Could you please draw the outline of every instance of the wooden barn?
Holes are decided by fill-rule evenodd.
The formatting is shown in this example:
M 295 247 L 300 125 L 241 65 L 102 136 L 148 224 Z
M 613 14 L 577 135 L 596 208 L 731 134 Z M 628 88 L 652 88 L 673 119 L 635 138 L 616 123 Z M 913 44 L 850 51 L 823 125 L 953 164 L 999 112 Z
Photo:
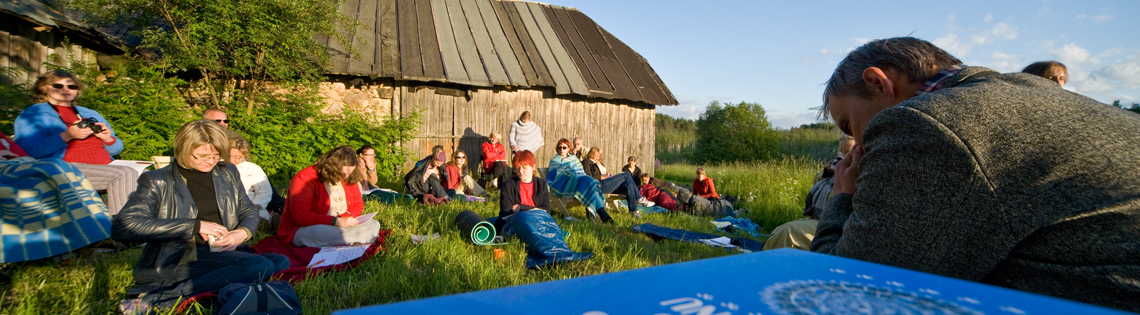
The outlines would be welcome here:
M 0 74 L 0 84 L 18 84 L 34 80 L 49 69 L 43 66 L 45 62 L 67 67 L 73 62 L 88 64 L 95 64 L 99 54 L 118 55 L 124 53 L 121 49 L 109 43 L 104 35 L 35 0 L 1 0 L 0 5 L 0 69 L 5 69 Z M 58 59 L 50 59 L 54 54 Z
M 655 106 L 677 105 L 676 99 L 643 57 L 575 8 L 524 1 L 472 0 L 348 0 L 339 9 L 368 28 L 349 34 L 354 39 L 348 48 L 334 40 L 323 39 L 333 57 L 332 81 L 323 88 L 331 110 L 353 110 L 383 114 L 420 112 L 423 121 L 413 141 L 402 145 L 412 150 L 417 158 L 425 157 L 435 145 L 466 151 L 473 166 L 481 157 L 481 145 L 493 130 L 503 134 L 505 144 L 510 125 L 526 110 L 543 130 L 545 145 L 536 154 L 540 168 L 546 166 L 560 138 L 582 137 L 587 145 L 603 149 L 603 164 L 617 171 L 631 154 L 641 161 L 654 161 Z M 415 162 L 408 161 L 405 170 Z

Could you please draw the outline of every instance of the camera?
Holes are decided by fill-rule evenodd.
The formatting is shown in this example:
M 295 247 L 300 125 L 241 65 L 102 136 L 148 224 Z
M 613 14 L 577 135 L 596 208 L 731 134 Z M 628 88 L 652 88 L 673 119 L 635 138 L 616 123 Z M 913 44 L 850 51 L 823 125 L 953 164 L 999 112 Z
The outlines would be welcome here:
M 87 128 L 91 129 L 95 133 L 100 133 L 103 131 L 102 127 L 96 124 L 99 121 L 93 117 L 84 118 L 75 124 L 79 128 Z

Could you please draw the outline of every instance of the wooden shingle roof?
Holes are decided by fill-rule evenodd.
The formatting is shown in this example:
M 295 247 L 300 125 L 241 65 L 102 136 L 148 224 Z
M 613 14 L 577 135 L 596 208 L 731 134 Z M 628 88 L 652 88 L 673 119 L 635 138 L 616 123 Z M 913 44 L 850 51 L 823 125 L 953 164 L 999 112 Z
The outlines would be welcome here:
M 351 56 L 348 49 L 335 40 L 323 39 L 332 57 L 331 73 L 405 80 L 447 82 L 475 86 L 552 87 L 556 94 L 627 100 L 657 105 L 677 105 L 676 99 L 644 58 L 576 9 L 524 1 L 476 0 L 347 0 L 339 9 L 369 29 L 358 29 L 350 44 L 359 55 Z

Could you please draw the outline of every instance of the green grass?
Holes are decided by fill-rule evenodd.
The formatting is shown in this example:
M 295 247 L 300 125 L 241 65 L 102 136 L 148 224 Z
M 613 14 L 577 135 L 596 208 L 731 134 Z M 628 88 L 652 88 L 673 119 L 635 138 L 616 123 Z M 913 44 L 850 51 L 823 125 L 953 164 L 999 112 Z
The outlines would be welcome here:
M 623 213 L 613 213 L 616 222 L 609 224 L 581 221 L 558 221 L 568 233 L 567 242 L 572 250 L 597 254 L 592 260 L 563 265 L 557 268 L 532 271 L 525 270 L 525 252 L 520 241 L 510 239 L 507 245 L 479 247 L 464 241 L 454 225 L 454 218 L 460 211 L 471 210 L 488 217 L 497 215 L 497 203 L 477 204 L 461 203 L 438 207 L 384 205 L 377 202 L 366 202 L 366 212 L 378 212 L 377 219 L 393 231 L 388 241 L 388 250 L 351 270 L 325 274 L 297 285 L 296 289 L 307 314 L 325 314 L 340 309 L 570 278 L 729 255 L 735 253 L 702 245 L 667 240 L 657 241 L 628 229 L 633 225 L 648 223 L 675 228 L 722 235 L 708 222 L 714 218 L 694 216 L 682 213 L 648 215 L 638 221 Z M 141 247 L 128 250 L 75 258 L 62 264 L 39 262 L 5 265 L 0 268 L 12 275 L 12 286 L 0 301 L 0 314 L 117 314 L 117 304 L 133 281 L 130 271 L 141 253 Z M 789 159 L 777 161 L 705 167 L 720 192 L 741 197 L 740 207 L 748 209 L 750 218 L 768 232 L 776 226 L 799 217 L 802 201 L 821 162 L 809 159 Z M 681 184 L 691 184 L 696 165 L 667 165 L 657 173 L 659 177 Z M 418 245 L 411 243 L 410 234 L 425 235 L 439 232 L 441 240 Z M 507 254 L 503 260 L 492 259 L 492 248 L 503 248 Z M 581 206 L 569 209 L 574 217 L 585 218 L 585 210 Z M 740 231 L 734 237 L 747 236 Z

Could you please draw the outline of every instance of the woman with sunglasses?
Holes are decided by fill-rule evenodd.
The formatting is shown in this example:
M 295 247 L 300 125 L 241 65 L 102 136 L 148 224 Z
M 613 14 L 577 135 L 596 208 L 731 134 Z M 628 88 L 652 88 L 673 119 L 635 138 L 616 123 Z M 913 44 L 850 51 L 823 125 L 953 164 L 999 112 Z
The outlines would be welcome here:
M 34 86 L 34 96 L 45 102 L 32 105 L 21 112 L 14 122 L 16 143 L 25 149 L 30 156 L 36 159 L 57 158 L 73 164 L 92 184 L 96 190 L 107 190 L 108 206 L 113 215 L 122 209 L 131 193 L 135 191 L 138 172 L 129 167 L 108 165 L 123 151 L 123 144 L 105 118 L 95 111 L 74 104 L 84 86 L 74 74 L 61 70 L 54 70 L 40 76 Z
M 582 203 L 586 209 L 590 218 L 599 218 L 604 222 L 611 222 L 612 218 L 605 209 L 605 200 L 601 192 L 598 182 L 586 174 L 581 163 L 576 156 L 570 154 L 570 141 L 563 137 L 556 144 L 556 155 L 549 161 L 547 178 L 550 184 L 551 192 L 555 195 L 561 197 L 574 197 Z
M 465 152 L 457 150 L 452 153 L 451 160 L 445 165 L 449 176 L 444 184 L 444 188 L 450 190 L 470 196 L 481 196 L 486 194 L 485 190 L 471 177 L 467 162 L 467 156 Z
M 276 254 L 256 254 L 244 251 L 237 247 L 252 238 L 259 224 L 258 210 L 248 197 L 236 166 L 223 160 L 230 160 L 230 146 L 223 128 L 213 121 L 197 120 L 183 125 L 176 133 L 173 146 L 174 160 L 167 167 L 143 173 L 138 182 L 138 191 L 132 195 L 125 208 L 113 218 L 112 237 L 117 241 L 129 243 L 147 243 L 133 271 L 135 285 L 127 294 L 143 294 L 138 298 L 120 302 L 120 309 L 129 314 L 147 314 L 150 307 L 171 308 L 182 298 L 217 290 L 231 283 L 258 283 L 289 266 L 289 258 Z

